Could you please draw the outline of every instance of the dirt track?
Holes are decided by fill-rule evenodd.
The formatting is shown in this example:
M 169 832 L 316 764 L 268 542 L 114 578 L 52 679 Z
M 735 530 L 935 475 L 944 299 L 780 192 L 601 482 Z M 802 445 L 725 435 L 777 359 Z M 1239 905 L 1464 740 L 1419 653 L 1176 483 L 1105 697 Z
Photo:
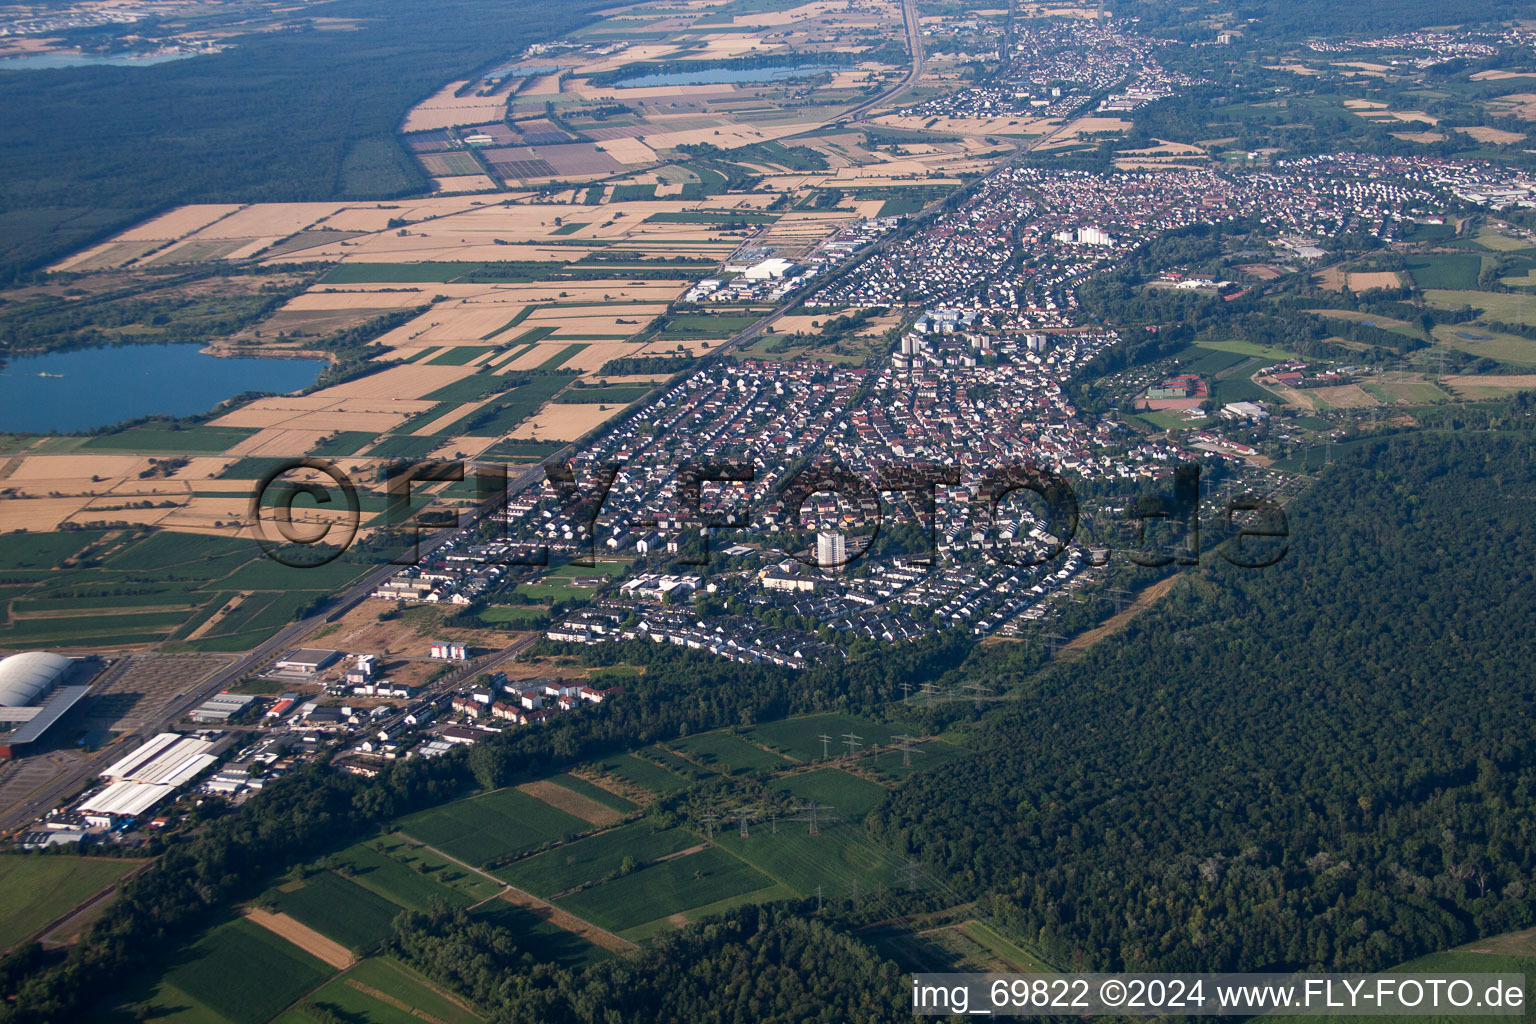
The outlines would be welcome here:
M 1133 618 L 1144 611 L 1169 591 L 1181 577 L 1176 575 L 1157 582 L 1142 590 L 1128 608 L 1107 620 L 1103 624 L 1076 637 L 1062 648 L 1057 656 L 1057 660 L 1070 661 L 1081 656 L 1091 646 L 1122 628 Z
M 246 916 L 255 923 L 290 942 L 336 969 L 344 970 L 356 962 L 356 957 L 345 947 L 329 939 L 286 914 L 276 914 L 254 907 L 247 910 Z

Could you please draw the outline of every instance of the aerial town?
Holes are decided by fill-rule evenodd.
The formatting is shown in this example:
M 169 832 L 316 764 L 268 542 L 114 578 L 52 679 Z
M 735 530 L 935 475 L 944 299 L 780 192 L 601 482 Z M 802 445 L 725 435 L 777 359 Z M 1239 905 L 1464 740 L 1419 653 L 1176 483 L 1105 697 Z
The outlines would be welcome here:
M 228 1024 L 906 1020 L 924 996 L 892 981 L 936 971 L 1023 979 L 1081 971 L 1260 970 L 1368 975 L 1426 962 L 1536 974 L 1527 645 L 1531 433 L 1536 415 L 1536 199 L 1536 29 L 1493 0 L 1450 14 L 1426 4 L 960 4 L 947 0 L 442 1 L 66 0 L 0 5 L 0 90 L 11 113 L 0 241 L 0 883 L 0 1024 L 87 1020 Z

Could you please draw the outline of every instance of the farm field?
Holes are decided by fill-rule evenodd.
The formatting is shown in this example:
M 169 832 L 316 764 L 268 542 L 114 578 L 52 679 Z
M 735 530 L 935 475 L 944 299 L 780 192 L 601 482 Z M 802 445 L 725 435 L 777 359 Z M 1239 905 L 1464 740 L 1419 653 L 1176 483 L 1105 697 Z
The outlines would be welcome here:
M 9 567 L 0 561 L 0 573 L 19 588 L 9 593 L 8 619 L 0 628 L 0 647 L 62 646 L 71 647 L 175 641 L 182 650 L 240 650 L 258 643 L 289 622 L 299 608 L 355 578 L 365 567 L 349 557 L 312 570 L 286 568 L 266 558 L 254 544 L 236 539 L 134 530 L 104 530 L 30 535 L 28 544 L 10 546 L 17 552 Z M 119 590 L 130 590 L 129 595 L 102 597 Z M 74 565 L 71 557 L 94 564 Z
M 936 738 L 912 746 L 910 756 L 910 766 L 904 765 L 901 753 L 893 751 L 883 751 L 874 758 L 861 760 L 859 764 L 860 770 L 884 781 L 900 782 L 916 772 L 931 770 L 953 759 L 964 756 L 966 752 L 963 748 L 944 739 Z
M 1527 929 L 1475 941 L 1453 949 L 1435 953 L 1392 967 L 1382 974 L 1446 975 L 1468 973 L 1497 973 L 1524 974 L 1526 979 L 1524 1003 L 1528 1006 L 1536 987 L 1536 930 Z M 1509 1016 L 1411 1016 L 1381 1015 L 1379 1020 L 1402 1024 L 1412 1021 L 1422 1024 L 1449 1024 L 1456 1021 L 1475 1021 L 1484 1024 L 1513 1018 Z M 1306 1016 L 1295 1019 L 1311 1024 L 1337 1018 Z
M 702 838 L 684 828 L 657 829 L 650 821 L 642 820 L 578 839 L 538 854 L 517 860 L 498 869 L 494 873 L 511 884 L 548 900 L 581 885 L 593 883 L 619 872 L 626 861 L 632 859 L 636 867 L 703 843 Z
M 753 866 L 758 871 L 802 896 L 813 895 L 818 885 L 827 893 L 847 893 L 854 885 L 871 892 L 882 886 L 891 887 L 903 884 L 901 857 L 869 840 L 857 819 L 852 819 L 835 810 L 823 815 L 818 811 L 818 834 L 810 835 L 808 821 L 779 822 L 775 830 L 760 822 L 743 839 L 735 829 L 723 828 L 716 834 L 715 845 Z
M 1415 285 L 1422 290 L 1475 290 L 1482 265 L 1482 257 L 1475 254 L 1452 254 L 1437 253 L 1425 255 L 1409 255 L 1404 261 Z
M 784 758 L 769 752 L 738 736 L 725 732 L 711 732 L 669 742 L 667 746 L 687 759 L 705 768 L 727 774 L 781 767 L 789 764 Z
M 1503 362 L 1525 366 L 1536 366 L 1536 341 L 1511 334 L 1495 331 L 1476 323 L 1436 325 L 1432 331 L 1435 343 L 1479 357 L 1487 357 Z
M 469 906 L 478 896 L 460 887 L 454 874 L 446 870 L 421 872 L 413 868 L 407 843 L 400 839 L 376 839 L 354 845 L 334 855 L 331 860 L 345 872 L 350 882 L 405 909 L 424 911 L 437 899 L 451 906 Z M 461 869 L 455 868 L 455 872 L 468 876 Z
M 333 974 L 334 970 L 280 937 L 242 918 L 215 927 L 187 949 L 184 956 L 162 976 L 145 1005 L 170 1011 L 157 1014 L 152 1008 L 147 1020 L 249 1024 L 264 1024 Z
M 1237 339 L 1231 339 L 1222 341 L 1201 341 L 1198 347 L 1202 349 L 1243 355 L 1273 361 L 1291 360 L 1300 358 L 1296 353 L 1286 350 L 1257 344 Z
M 900 727 L 886 725 L 869 720 L 834 714 L 822 714 L 786 719 L 753 727 L 745 732 L 747 737 L 757 743 L 801 761 L 818 761 L 824 756 L 821 735 L 827 735 L 831 742 L 826 746 L 827 754 L 836 755 L 847 750 L 842 737 L 850 732 L 859 737 L 865 747 L 888 744 L 893 736 L 907 731 Z
M 641 787 L 656 795 L 661 796 L 680 791 L 690 784 L 689 779 L 644 759 L 630 755 L 621 755 L 598 763 L 595 767 L 599 770 Z
M 141 865 L 143 861 L 127 859 L 8 854 L 0 856 L 0 949 L 7 949 L 23 941 L 96 893 Z
M 478 866 L 586 831 L 591 828 L 590 824 L 517 790 L 500 790 L 485 795 L 455 802 L 404 818 L 398 824 L 402 833 L 470 864 Z
M 546 918 L 544 909 L 536 911 L 517 904 L 508 899 L 495 899 L 480 905 L 471 912 L 474 917 L 510 931 L 521 952 L 540 961 L 547 961 L 571 967 L 577 967 L 609 959 L 614 954 L 602 946 L 589 941 Z M 555 918 L 563 916 L 556 912 Z
M 772 888 L 775 881 L 736 858 L 711 846 L 701 851 L 651 865 L 556 900 L 555 905 L 623 936 L 628 929 Z
M 839 815 L 851 822 L 857 822 L 884 799 L 886 792 L 882 786 L 835 768 L 826 768 L 804 773 L 797 773 L 783 777 L 776 784 L 776 788 L 789 793 L 806 803 L 814 801 L 818 806 L 834 807 Z
M 268 892 L 268 897 L 275 903 L 276 909 L 356 952 L 369 952 L 390 937 L 392 920 L 400 913 L 401 907 L 331 871 L 321 871 L 305 878 L 295 887 L 286 884 Z
M 1424 297 L 1427 304 L 1442 309 L 1460 309 L 1466 306 L 1479 310 L 1481 319 L 1528 326 L 1536 323 L 1536 296 L 1518 291 L 1501 293 L 1466 290 L 1425 289 Z
M 483 1019 L 456 998 L 449 995 L 418 973 L 393 958 L 379 957 L 362 961 L 325 984 L 299 1006 L 278 1018 L 273 1024 L 318 1024 L 314 1016 L 304 1011 L 309 1007 L 318 1007 L 351 1020 L 366 1021 L 372 1024 L 418 1024 L 426 1019 L 444 1024 L 476 1024 Z

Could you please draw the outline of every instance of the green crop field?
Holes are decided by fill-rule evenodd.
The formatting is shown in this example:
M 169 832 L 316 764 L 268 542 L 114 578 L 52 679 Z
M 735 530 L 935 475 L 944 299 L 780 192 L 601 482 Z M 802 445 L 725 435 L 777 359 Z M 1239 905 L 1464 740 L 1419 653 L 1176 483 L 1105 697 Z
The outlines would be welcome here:
M 779 219 L 776 215 L 758 212 L 730 210 L 715 211 L 707 210 L 693 210 L 689 211 L 665 211 L 653 213 L 645 218 L 646 223 L 671 223 L 712 225 L 726 223 L 742 223 L 756 225 L 772 223 Z
M 1221 341 L 1201 341 L 1198 347 L 1203 350 L 1234 353 L 1274 361 L 1290 360 L 1300 358 L 1296 353 L 1285 350 L 1236 339 Z
M 242 918 L 216 927 L 191 946 L 180 961 L 164 976 L 152 1002 L 159 1006 L 178 1006 L 177 992 L 184 994 L 233 1024 L 263 1024 L 333 973 L 330 967 L 285 940 Z M 204 1019 L 201 1014 L 187 1019 Z
M 548 374 L 532 378 L 515 388 L 494 403 L 470 414 L 447 428 L 445 435 L 498 436 L 511 430 L 535 412 L 557 392 L 572 380 L 575 376 L 562 374 Z
M 1278 403 L 1282 400 L 1276 394 L 1247 378 L 1216 380 L 1213 391 L 1215 399 L 1223 404 L 1239 401 L 1256 401 Z
M 893 852 L 871 842 L 855 818 L 850 818 L 838 810 L 827 813 L 825 821 L 818 815 L 818 835 L 809 835 L 809 823 L 779 821 L 775 831 L 759 822 L 744 840 L 735 830 L 721 828 L 716 835 L 715 844 L 751 864 L 756 870 L 803 896 L 813 894 L 819 884 L 826 893 L 847 893 L 854 884 L 869 891 L 901 884 L 902 859 Z
M 726 774 L 788 766 L 784 758 L 764 750 L 742 738 L 726 732 L 709 732 L 673 742 L 668 746 L 684 753 L 689 759 Z
M 1481 311 L 1481 318 L 1512 324 L 1528 325 L 1536 324 L 1536 296 L 1519 291 L 1504 293 L 1462 290 L 1426 289 L 1424 293 L 1425 303 L 1436 308 L 1453 310 L 1468 306 Z
M 195 425 L 182 429 L 154 426 L 133 427 L 119 432 L 94 436 L 81 446 L 82 450 L 115 451 L 154 454 L 216 454 L 222 452 L 255 433 L 252 428 L 221 427 Z
M 424 396 L 423 400 L 446 404 L 455 405 L 484 400 L 494 394 L 507 389 L 513 385 L 512 381 L 487 371 L 482 370 L 477 373 L 450 383 Z
M 343 431 L 315 446 L 311 454 L 323 458 L 332 458 L 350 456 L 355 454 L 374 439 L 376 435 L 370 431 Z
M 538 370 L 550 371 L 558 369 L 568 360 L 587 347 L 583 342 L 569 345 L 539 365 Z
M 930 770 L 951 760 L 965 755 L 965 749 L 941 739 L 934 739 L 911 746 L 910 765 L 903 765 L 903 755 L 898 751 L 883 751 L 873 758 L 861 760 L 859 765 L 884 780 L 903 781 L 915 772 Z
M 598 769 L 633 783 L 658 795 L 665 795 L 683 790 L 690 784 L 688 779 L 643 759 L 628 755 L 622 755 L 595 765 Z
M 473 360 L 495 350 L 493 347 L 460 345 L 449 348 L 440 354 L 427 361 L 427 365 L 451 365 L 456 366 L 468 364 Z
M 88 898 L 142 864 L 139 860 L 15 854 L 0 855 L 0 948 L 8 948 L 24 940 Z
M 1192 346 L 1177 354 L 1180 372 L 1204 375 L 1211 375 L 1245 361 L 1246 354 L 1228 350 L 1207 349 L 1199 346 Z
M 474 897 L 444 881 L 444 873 L 425 875 L 383 851 L 395 848 L 404 849 L 405 843 L 399 840 L 388 842 L 376 840 L 355 845 L 335 855 L 332 859 L 339 867 L 344 865 L 350 881 L 406 909 L 427 910 L 433 899 L 439 899 L 451 906 L 469 906 Z
M 861 819 L 884 799 L 886 791 L 882 786 L 835 768 L 827 768 L 805 773 L 799 773 L 787 776 L 778 783 L 777 788 L 792 794 L 802 802 L 814 801 L 819 805 L 834 807 L 841 818 L 851 822 Z
M 503 624 L 517 628 L 536 626 L 544 624 L 549 618 L 549 610 L 541 606 L 492 606 L 482 610 L 479 614 L 481 621 L 487 623 Z
M 753 727 L 745 733 L 753 741 L 802 761 L 820 760 L 823 754 L 822 734 L 829 737 L 827 752 L 833 757 L 846 750 L 843 738 L 845 734 L 852 733 L 859 737 L 864 749 L 873 744 L 887 745 L 893 735 L 912 731 L 898 725 L 887 725 L 843 715 L 823 714 L 782 720 Z
M 1497 331 L 1475 324 L 1443 324 L 1435 326 L 1432 333 L 1436 343 L 1478 357 L 1485 357 L 1508 363 L 1524 366 L 1536 365 L 1536 340 L 1527 339 L 1520 336 Z
M 321 284 L 410 283 L 445 283 L 482 268 L 480 263 L 441 261 L 410 263 L 345 263 L 332 268 L 321 280 Z
M 579 839 L 533 856 L 517 860 L 497 870 L 495 874 L 513 885 L 546 899 L 568 891 L 580 885 L 595 882 L 619 871 L 626 858 L 633 858 L 636 866 L 702 843 L 702 838 L 682 828 L 656 829 L 652 823 L 642 820 Z
M 718 773 L 707 767 L 702 767 L 687 760 L 667 747 L 659 744 L 636 751 L 637 755 L 691 780 L 701 780 L 715 777 Z
M 364 960 L 326 984 L 305 1001 L 297 1011 L 279 1020 L 309 1021 L 314 1018 L 302 1012 L 305 1005 L 329 1011 L 342 1019 L 373 1024 L 420 1024 L 424 1019 L 446 1024 L 475 1024 L 483 1019 L 447 995 L 420 974 L 392 958 L 380 957 Z
M 507 789 L 466 800 L 462 800 L 410 816 L 399 822 L 400 832 L 471 864 L 481 865 L 498 858 L 532 849 L 589 829 L 589 824 L 516 790 Z
M 445 443 L 446 438 L 435 435 L 393 435 L 388 437 L 368 452 L 369 457 L 389 459 L 420 459 Z
M 87 531 L 46 533 L 27 533 L 25 543 L 8 543 L 0 546 L 0 571 L 22 569 L 49 569 L 81 551 L 88 544 L 97 541 L 104 535 L 104 531 Z
M 1414 283 L 1420 290 L 1459 289 L 1475 289 L 1481 268 L 1481 257 L 1475 254 L 1438 254 L 1411 255 L 1406 258 L 1405 264 L 1411 275 Z
M 276 890 L 269 892 L 280 911 L 357 952 L 367 952 L 377 947 L 391 935 L 391 922 L 402 910 L 396 904 L 330 871 L 323 871 L 305 878 L 301 887 L 287 891 Z
M 607 882 L 585 889 L 556 901 L 556 905 L 598 925 L 614 931 L 620 931 L 729 898 L 770 888 L 774 881 L 738 859 L 711 847 L 696 853 L 649 866 Z
M 1522 974 L 1526 977 L 1522 1004 L 1528 1008 L 1536 991 L 1536 943 L 1532 942 L 1529 932 L 1515 932 L 1469 943 L 1456 949 L 1431 954 L 1393 967 L 1381 974 L 1409 974 L 1445 977 L 1457 974 Z M 1451 1016 L 1445 1015 L 1379 1015 L 1372 1019 L 1393 1024 L 1491 1024 L 1529 1017 L 1529 1009 L 1523 1013 L 1506 1016 L 1484 1015 Z M 1338 1016 L 1298 1016 L 1292 1019 L 1307 1024 L 1322 1024 L 1326 1021 L 1337 1021 Z M 1483 992 L 1477 991 L 1475 995 L 1481 999 Z
M 592 404 L 625 405 L 643 398 L 653 389 L 653 385 L 642 384 L 612 385 L 604 387 L 571 388 L 554 399 L 557 404 Z

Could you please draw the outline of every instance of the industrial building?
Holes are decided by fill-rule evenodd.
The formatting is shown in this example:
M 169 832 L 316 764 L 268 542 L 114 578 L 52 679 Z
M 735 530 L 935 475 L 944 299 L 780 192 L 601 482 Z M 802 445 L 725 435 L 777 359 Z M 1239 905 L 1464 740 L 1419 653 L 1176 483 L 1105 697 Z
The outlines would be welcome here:
M 252 696 L 222 692 L 210 698 L 190 713 L 189 717 L 196 723 L 215 724 L 226 722 L 241 715 L 256 699 Z
M 66 685 L 80 663 L 71 658 L 44 652 L 27 652 L 0 659 L 0 727 L 9 730 L 0 734 L 0 757 L 18 757 L 31 744 L 37 741 L 90 691 L 89 685 Z
M 741 274 L 746 280 L 753 281 L 779 280 L 789 276 L 800 269 L 800 265 L 791 260 L 780 258 L 769 258 L 749 267 Z
M 294 649 L 274 663 L 276 672 L 310 676 L 318 674 L 342 657 L 341 652 L 330 650 L 306 649 Z
M 218 733 L 185 735 L 163 732 L 105 769 L 101 775 L 109 784 L 75 805 L 89 826 L 108 827 L 138 817 L 216 764 L 231 738 Z

